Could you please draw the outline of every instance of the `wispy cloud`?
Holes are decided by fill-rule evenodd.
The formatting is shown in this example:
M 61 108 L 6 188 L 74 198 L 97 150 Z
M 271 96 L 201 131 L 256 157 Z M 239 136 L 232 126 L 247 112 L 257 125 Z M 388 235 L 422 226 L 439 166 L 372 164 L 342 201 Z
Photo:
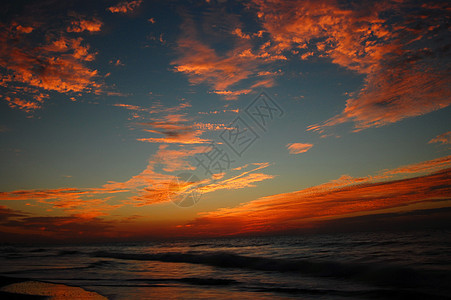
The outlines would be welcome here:
M 169 149 L 167 145 L 162 145 L 159 150 L 154 157 L 154 161 L 158 163 L 163 165 L 163 170 L 167 172 L 172 172 L 184 170 L 193 170 L 195 169 L 186 159 L 204 151 L 206 147 L 200 146 L 189 148 L 183 147 L 179 147 L 179 149 Z
M 229 112 L 237 114 L 241 111 L 238 109 L 224 109 L 222 110 L 213 110 L 206 112 L 198 112 L 198 114 L 203 115 L 214 115 L 224 113 L 229 113 Z
M 128 110 L 133 111 L 134 115 L 133 114 L 134 118 L 139 118 L 146 119 L 150 116 L 148 115 L 170 114 L 176 113 L 184 109 L 191 107 L 190 103 L 186 101 L 184 101 L 175 106 L 165 106 L 158 102 L 155 103 L 149 107 L 145 107 L 136 105 L 128 104 L 121 103 L 113 104 L 113 106 L 124 108 Z M 140 115 L 139 113 L 145 113 Z
M 108 63 L 112 64 L 116 66 L 125 66 L 125 64 L 119 59 L 115 59 L 117 60 L 112 60 Z
M 268 163 L 253 163 L 252 165 L 257 166 L 252 169 L 231 177 L 229 178 L 224 178 L 225 174 L 221 174 L 220 180 L 213 182 L 206 182 L 198 189 L 203 193 L 207 193 L 225 189 L 232 190 L 236 189 L 240 189 L 250 187 L 256 187 L 255 183 L 258 182 L 269 179 L 272 179 L 276 176 L 262 173 L 256 173 L 256 171 L 269 167 L 272 164 Z M 236 168 L 233 170 L 237 171 L 248 168 L 249 164 L 240 168 Z
M 178 41 L 178 47 L 182 57 L 172 62 L 176 71 L 187 74 L 191 83 L 196 84 L 206 82 L 213 86 L 214 90 L 225 90 L 232 85 L 237 83 L 242 80 L 248 78 L 252 73 L 247 61 L 231 54 L 225 57 L 220 57 L 216 54 L 215 50 L 200 42 L 193 39 L 183 38 Z
M 447 144 L 451 144 L 451 131 L 450 131 L 448 132 L 447 132 L 437 136 L 429 141 L 429 143 L 436 143 Z
M 307 152 L 307 151 L 313 147 L 313 144 L 305 143 L 291 143 L 286 145 L 288 149 L 290 154 L 298 154 Z
M 172 188 L 177 179 L 177 177 L 169 173 L 176 171 L 180 172 L 185 170 L 189 171 L 195 169 L 187 159 L 196 154 L 204 151 L 204 147 L 194 147 L 190 145 L 179 145 L 178 148 L 170 148 L 170 145 L 160 145 L 158 151 L 151 157 L 145 170 L 126 181 L 122 182 L 110 182 L 103 186 L 103 189 L 110 190 L 131 190 L 135 195 L 124 201 L 125 205 L 140 206 L 150 205 L 158 203 L 170 202 L 172 197 L 175 193 L 179 193 L 179 190 L 176 191 Z M 158 171 L 159 166 L 165 172 Z
M 117 103 L 118 104 L 113 104 L 113 106 L 120 107 L 130 110 L 137 111 L 147 111 L 147 109 L 141 107 L 136 105 L 127 104 Z
M 195 221 L 188 223 L 190 233 L 195 234 L 235 234 L 249 232 L 265 232 L 310 227 L 317 222 L 326 220 L 337 219 L 353 215 L 366 215 L 376 213 L 380 210 L 392 208 L 401 208 L 416 203 L 432 203 L 436 201 L 449 200 L 450 188 L 450 165 L 448 157 L 446 165 L 440 161 L 430 161 L 404 167 L 406 169 L 416 169 L 421 173 L 424 169 L 417 169 L 418 165 L 437 165 L 436 172 L 404 179 L 398 179 L 385 175 L 381 177 L 377 176 L 371 177 L 355 178 L 344 176 L 337 180 L 322 185 L 293 192 L 274 195 L 265 197 L 231 208 L 224 208 L 216 211 L 203 213 Z M 399 173 L 395 169 L 392 174 Z
M 144 129 L 144 131 L 157 134 L 163 135 L 165 137 L 151 138 L 141 138 L 137 140 L 141 141 L 155 143 L 184 144 L 201 144 L 209 142 L 209 140 L 200 138 L 200 136 L 204 131 L 199 129 L 195 129 L 193 125 L 188 125 L 188 121 L 185 117 L 185 115 L 179 114 L 171 114 L 166 116 L 162 119 L 156 120 L 149 122 L 139 124 L 146 127 L 150 127 L 150 129 Z
M 174 67 L 174 71 L 186 74 L 192 84 L 206 83 L 213 87 L 213 92 L 222 95 L 228 100 L 236 99 L 238 95 L 249 93 L 253 88 L 269 84 L 268 80 L 259 84 L 252 86 L 248 89 L 233 90 L 231 87 L 246 79 L 256 76 L 261 66 L 267 63 L 282 60 L 287 60 L 285 56 L 268 52 L 265 45 L 254 50 L 255 46 L 240 29 L 221 33 L 228 35 L 228 38 L 241 40 L 238 42 L 231 42 L 232 46 L 230 50 L 221 53 L 207 43 L 202 41 L 201 34 L 197 31 L 195 22 L 185 15 L 185 20 L 182 26 L 184 33 L 177 41 L 177 49 L 179 53 L 179 57 L 171 63 Z
M 210 178 L 206 178 L 200 181 L 178 181 L 176 176 L 171 176 L 159 177 L 157 181 L 152 178 L 152 184 L 149 185 L 138 191 L 138 196 L 132 198 L 128 203 L 137 206 L 152 205 L 154 204 L 168 202 L 181 197 L 190 193 L 194 190 L 203 194 L 210 193 L 221 190 L 233 190 L 252 187 L 256 187 L 256 183 L 273 178 L 275 176 L 256 172 L 269 166 L 269 163 L 255 163 L 251 166 L 257 166 L 250 170 L 242 171 L 239 174 L 228 176 L 225 173 L 215 174 Z M 173 154 L 177 155 L 184 152 L 175 151 Z M 190 169 L 188 165 L 183 169 Z M 152 171 L 153 175 L 148 178 L 157 175 Z M 192 152 L 194 154 L 201 152 Z M 249 165 L 242 168 L 247 168 Z
M 92 32 L 98 32 L 100 31 L 103 24 L 101 21 L 95 18 L 91 19 L 85 19 L 81 16 L 76 20 L 71 21 L 71 25 L 67 28 L 67 32 L 81 32 L 85 31 Z
M 227 129 L 226 124 L 203 122 L 194 122 L 192 118 L 187 116 L 187 113 L 181 111 L 192 106 L 189 102 L 184 101 L 177 105 L 169 107 L 156 103 L 149 107 L 145 107 L 129 104 L 114 104 L 114 106 L 124 108 L 133 112 L 133 119 L 150 119 L 150 121 L 137 123 L 146 132 L 161 135 L 164 137 L 158 137 L 140 138 L 139 141 L 154 143 L 171 144 L 202 144 L 210 142 L 210 140 L 199 137 L 207 131 L 214 131 Z
M 93 61 L 96 54 L 90 50 L 90 46 L 82 41 L 82 37 L 65 37 L 63 28 L 55 29 L 61 33 L 57 35 L 47 33 L 47 28 L 38 22 L 32 29 L 26 30 L 13 24 L 0 24 L 0 42 L 4 45 L 0 49 L 0 67 L 4 68 L 6 71 L 0 83 L 1 86 L 6 87 L 9 92 L 2 95 L 3 99 L 9 102 L 10 106 L 30 112 L 41 107 L 44 101 L 49 98 L 49 92 L 67 93 L 96 92 L 101 89 L 102 84 L 97 82 L 99 76 L 97 70 L 93 70 L 86 66 L 86 62 Z M 43 34 L 46 38 L 40 43 L 35 43 L 36 38 Z
M 21 99 L 17 97 L 12 98 L 8 96 L 4 97 L 4 100 L 8 102 L 8 105 L 12 108 L 17 108 L 24 111 L 28 113 L 30 113 L 37 109 L 41 108 L 41 106 L 42 100 L 38 98 L 37 97 L 35 101 L 29 101 Z
M 322 132 L 328 127 L 348 122 L 354 122 L 356 130 L 387 125 L 411 117 L 419 116 L 445 107 L 451 104 L 450 76 L 443 62 L 448 61 L 449 49 L 445 42 L 447 33 L 447 9 L 439 5 L 435 6 L 422 5 L 413 1 L 369 3 L 365 1 L 360 3 L 344 4 L 339 1 L 264 1 L 254 0 L 253 4 L 266 32 L 271 36 L 271 44 L 268 51 L 275 53 L 297 53 L 302 60 L 310 56 L 327 57 L 334 63 L 366 76 L 363 88 L 348 99 L 343 112 L 321 123 L 311 126 L 310 130 Z
M 119 182 L 111 181 L 98 188 L 68 188 L 33 190 L 21 190 L 6 192 L 0 192 L 0 201 L 27 201 L 31 206 L 36 205 L 47 206 L 51 210 L 60 210 L 69 215 L 63 216 L 60 220 L 71 220 L 75 223 L 84 222 L 103 222 L 99 217 L 110 216 L 111 212 L 126 205 L 137 206 L 149 205 L 171 201 L 170 194 L 179 193 L 171 188 L 176 178 L 171 172 L 189 171 L 195 169 L 187 159 L 206 150 L 205 147 L 186 145 L 171 148 L 171 145 L 164 144 L 159 146 L 158 151 L 151 156 L 145 169 L 138 174 L 125 181 Z M 27 226 L 33 219 L 23 219 L 23 225 Z M 257 180 L 249 180 L 249 184 Z M 37 216 L 35 220 L 41 220 Z
M 34 29 L 34 27 L 30 26 L 26 26 L 18 25 L 14 28 L 19 32 L 24 33 L 31 33 Z M 15 25 L 14 23 L 13 26 Z
M 59 189 L 27 190 L 22 190 L 7 192 L 0 192 L 0 200 L 9 201 L 21 200 L 34 201 L 43 204 L 48 204 L 57 209 L 61 209 L 66 212 L 75 213 L 88 217 L 95 217 L 105 215 L 107 211 L 120 207 L 121 205 L 117 204 L 113 205 L 107 203 L 110 198 L 108 195 L 124 192 L 127 190 L 113 189 L 87 189 L 65 188 Z
M 108 7 L 107 10 L 108 10 L 112 13 L 128 13 L 133 11 L 139 7 L 142 3 L 144 1 L 140 0 L 137 0 L 133 1 L 125 1 L 121 2 L 114 6 Z
M 249 39 L 251 38 L 249 34 L 245 34 L 242 30 L 241 28 L 236 28 L 236 29 L 232 31 L 232 35 L 233 34 L 243 39 Z
M 212 93 L 224 96 L 225 99 L 228 100 L 236 100 L 239 95 L 248 94 L 252 92 L 252 90 L 250 89 L 246 89 L 242 90 L 238 90 L 234 91 L 228 90 L 217 90 L 210 92 Z
M 233 129 L 232 127 L 228 127 L 228 125 L 221 123 L 207 123 L 197 122 L 193 124 L 194 129 L 195 128 L 197 128 L 201 130 L 210 131 L 221 131 L 226 129 L 229 130 Z
M 424 173 L 429 173 L 437 171 L 451 166 L 451 155 L 427 161 L 397 168 L 384 172 L 385 175 L 403 174 Z

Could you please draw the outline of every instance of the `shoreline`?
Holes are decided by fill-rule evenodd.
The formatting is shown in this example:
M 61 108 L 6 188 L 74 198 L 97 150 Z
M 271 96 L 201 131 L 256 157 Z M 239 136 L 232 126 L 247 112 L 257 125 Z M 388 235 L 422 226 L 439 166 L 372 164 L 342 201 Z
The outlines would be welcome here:
M 23 278 L 8 277 L 6 276 L 0 275 L 0 298 L 5 299 L 31 299 L 29 300 L 36 299 L 49 299 L 49 297 L 45 296 L 33 295 L 14 293 L 3 291 L 3 288 L 12 284 L 21 283 L 29 281 L 31 279 Z
M 108 298 L 92 291 L 88 291 L 80 287 L 66 285 L 58 283 L 59 284 L 24 278 L 19 278 L 0 275 L 0 299 L 22 299 L 26 300 L 39 299 L 100 299 L 108 299 Z

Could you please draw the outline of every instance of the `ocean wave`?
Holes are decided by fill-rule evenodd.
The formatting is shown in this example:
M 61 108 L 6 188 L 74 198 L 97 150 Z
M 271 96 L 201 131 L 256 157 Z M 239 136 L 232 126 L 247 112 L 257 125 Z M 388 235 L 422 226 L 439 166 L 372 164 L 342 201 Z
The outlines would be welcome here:
M 6 247 L 0 247 L 0 253 L 17 253 L 18 251 L 18 249 L 14 247 L 8 246 L 4 246 Z
M 41 248 L 33 248 L 35 249 L 30 249 L 29 253 L 30 252 L 33 253 L 38 253 L 47 252 L 48 250 L 49 249 Z
M 201 247 L 210 246 L 210 244 L 204 243 L 199 243 L 197 244 L 192 244 L 188 246 L 192 248 Z
M 79 251 L 75 250 L 60 250 L 57 255 L 59 256 L 68 255 L 72 255 L 83 254 Z
M 216 241 L 212 242 L 203 242 L 191 244 L 188 246 L 192 248 L 199 247 L 220 248 L 235 248 L 260 247 L 265 246 L 272 245 L 272 243 L 265 241 L 254 241 L 250 240 L 242 241 L 238 240 L 238 241 L 234 240 L 236 241 L 231 241 L 227 242 L 227 241 L 220 242 Z
M 117 262 L 106 260 L 100 260 L 90 263 L 89 265 L 83 268 L 91 269 L 89 268 L 115 268 L 120 264 Z
M 128 281 L 139 282 L 151 283 L 160 282 L 177 282 L 189 284 L 194 285 L 219 286 L 224 286 L 241 284 L 237 281 L 232 279 L 210 278 L 188 277 L 185 278 L 175 278 L 153 279 L 131 279 Z
M 252 289 L 255 292 L 286 294 L 296 295 L 297 296 L 306 295 L 318 297 L 324 296 L 328 298 L 333 297 L 340 297 L 356 299 L 403 299 L 416 300 L 431 299 L 442 300 L 449 299 L 448 297 L 434 294 L 404 289 L 379 289 L 357 290 L 352 291 L 350 290 L 340 290 L 322 289 L 304 288 L 282 287 L 259 287 Z
M 313 276 L 329 277 L 368 282 L 376 285 L 406 287 L 415 287 L 433 282 L 436 284 L 444 280 L 450 280 L 449 274 L 433 274 L 424 272 L 410 268 L 393 265 L 387 266 L 382 266 L 379 264 L 359 264 L 324 261 L 286 259 L 246 256 L 225 252 L 207 252 L 203 253 L 181 252 L 174 252 L 146 254 L 140 253 L 127 253 L 103 251 L 98 251 L 90 254 L 95 257 L 97 257 L 131 260 L 143 260 L 167 262 L 200 264 L 223 268 L 237 268 L 263 271 L 286 272 L 300 273 Z

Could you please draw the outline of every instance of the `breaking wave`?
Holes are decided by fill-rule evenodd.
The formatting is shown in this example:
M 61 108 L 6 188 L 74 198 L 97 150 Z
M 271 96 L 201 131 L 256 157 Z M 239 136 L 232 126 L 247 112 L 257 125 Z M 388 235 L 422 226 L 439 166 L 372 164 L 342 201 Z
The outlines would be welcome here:
M 261 271 L 284 272 L 299 273 L 312 276 L 329 277 L 368 282 L 378 285 L 408 287 L 413 287 L 435 280 L 434 282 L 451 279 L 443 273 L 437 274 L 394 265 L 388 266 L 384 266 L 373 264 L 356 264 L 326 261 L 300 260 L 272 258 L 264 257 L 246 256 L 225 252 L 205 252 L 207 253 L 176 252 L 144 254 L 140 253 L 127 253 L 103 251 L 98 251 L 90 254 L 95 257 L 109 258 L 127 260 L 159 261 L 161 262 L 184 263 L 199 264 L 223 268 L 237 268 Z

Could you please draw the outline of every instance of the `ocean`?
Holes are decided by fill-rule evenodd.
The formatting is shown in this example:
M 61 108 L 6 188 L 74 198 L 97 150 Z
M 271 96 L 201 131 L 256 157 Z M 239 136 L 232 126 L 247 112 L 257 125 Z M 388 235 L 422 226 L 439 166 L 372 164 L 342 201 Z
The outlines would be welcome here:
M 0 246 L 0 275 L 81 287 L 86 290 L 96 292 L 110 299 L 288 299 L 296 298 L 305 299 L 451 299 L 451 231 L 431 231 L 392 233 L 357 233 L 262 237 L 236 237 L 205 239 L 193 239 L 88 245 L 30 246 Z

